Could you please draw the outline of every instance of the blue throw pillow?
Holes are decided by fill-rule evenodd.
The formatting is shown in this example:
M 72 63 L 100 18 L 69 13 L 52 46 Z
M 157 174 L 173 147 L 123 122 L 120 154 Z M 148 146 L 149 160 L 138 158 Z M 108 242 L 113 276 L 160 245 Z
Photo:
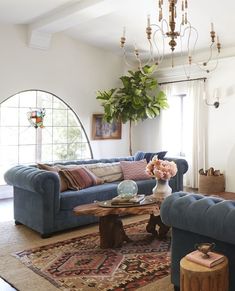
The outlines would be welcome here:
M 136 152 L 134 157 L 134 161 L 136 161 L 144 159 L 144 157 L 145 153 L 141 151 L 137 151 L 139 152 Z
M 159 157 L 157 158 L 162 160 L 165 156 L 167 152 L 168 151 L 160 151 L 155 153 L 151 152 L 145 152 L 139 151 L 135 154 L 134 159 L 135 161 L 139 160 L 146 159 L 147 163 L 156 155 Z

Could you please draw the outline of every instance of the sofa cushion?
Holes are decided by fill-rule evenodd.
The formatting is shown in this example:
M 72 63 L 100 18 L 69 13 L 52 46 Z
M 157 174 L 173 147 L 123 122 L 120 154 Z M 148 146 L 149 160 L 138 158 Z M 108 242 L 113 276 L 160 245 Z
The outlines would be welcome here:
M 165 156 L 167 152 L 168 151 L 164 151 L 154 152 L 156 153 L 152 152 L 145 152 L 140 151 L 136 152 L 136 153 L 134 157 L 134 160 L 137 161 L 139 160 L 146 159 L 147 163 L 156 155 L 158 156 L 159 157 L 157 158 L 162 160 Z
M 145 172 L 147 164 L 146 160 L 144 158 L 143 160 L 137 161 L 122 161 L 120 162 L 123 173 L 124 179 L 127 180 L 142 180 L 151 179 L 151 177 Z
M 64 191 L 68 190 L 68 186 L 67 182 L 65 178 L 59 175 L 60 167 L 56 166 L 50 166 L 46 164 L 42 164 L 38 163 L 37 166 L 39 169 L 49 171 L 58 173 L 58 174 L 60 178 L 60 192 L 64 192 Z
M 115 182 L 111 183 L 107 183 L 100 185 L 98 185 L 77 191 L 71 191 L 69 190 L 60 194 L 60 210 L 71 210 L 75 207 L 79 205 L 87 204 L 92 203 L 96 200 L 99 201 L 111 200 L 113 197 L 117 196 L 117 187 L 120 182 Z M 143 194 L 148 194 L 152 193 L 152 190 L 156 183 L 155 179 L 151 179 L 149 180 L 142 180 L 136 181 L 138 188 L 138 193 Z
M 71 210 L 75 207 L 79 205 L 87 204 L 92 203 L 96 200 L 99 201 L 109 200 L 116 196 L 117 196 L 117 187 L 118 183 L 113 182 L 115 183 L 108 183 L 91 187 L 77 191 L 67 191 L 60 194 L 60 209 L 63 210 Z
M 60 170 L 59 173 L 60 177 L 66 181 L 68 186 L 68 189 L 77 190 L 78 190 L 90 187 L 90 186 L 102 184 L 104 181 L 101 179 L 95 176 L 90 170 L 86 168 L 81 166 Z
M 104 182 L 111 182 L 123 180 L 123 174 L 120 162 L 115 162 L 117 163 L 99 163 L 87 165 L 84 166 L 87 168 L 92 172 L 98 177 L 104 180 Z

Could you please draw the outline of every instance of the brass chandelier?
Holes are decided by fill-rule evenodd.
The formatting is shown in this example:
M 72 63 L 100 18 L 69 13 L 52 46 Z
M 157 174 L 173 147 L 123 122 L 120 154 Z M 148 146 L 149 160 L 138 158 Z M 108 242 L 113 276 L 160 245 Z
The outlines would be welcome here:
M 167 38 L 171 53 L 171 66 L 174 67 L 174 53 L 177 46 L 180 46 L 180 56 L 184 57 L 187 53 L 186 60 L 183 64 L 185 74 L 187 78 L 190 78 L 191 69 L 193 64 L 197 65 L 202 70 L 208 73 L 216 69 L 221 48 L 219 38 L 216 34 L 213 23 L 211 23 L 210 40 L 209 53 L 207 59 L 200 62 L 196 61 L 194 57 L 196 44 L 198 39 L 198 32 L 196 28 L 192 26 L 188 18 L 188 0 L 183 0 L 177 4 L 178 0 L 168 0 L 166 4 L 164 4 L 164 0 L 158 0 L 157 3 L 158 14 L 157 18 L 158 24 L 154 23 L 151 23 L 149 14 L 147 20 L 146 34 L 149 47 L 149 51 L 147 59 L 140 56 L 140 52 L 136 45 L 135 45 L 133 53 L 138 63 L 139 69 L 143 71 L 143 66 L 148 65 L 153 66 L 155 72 L 166 57 L 165 50 L 165 42 Z M 128 66 L 132 66 L 128 60 L 128 53 L 125 47 L 126 41 L 126 29 L 124 27 L 122 36 L 120 42 L 125 62 Z M 176 21 L 178 13 L 177 9 L 180 10 L 181 17 L 178 29 L 176 29 Z M 168 12 L 168 22 L 163 16 L 163 10 Z

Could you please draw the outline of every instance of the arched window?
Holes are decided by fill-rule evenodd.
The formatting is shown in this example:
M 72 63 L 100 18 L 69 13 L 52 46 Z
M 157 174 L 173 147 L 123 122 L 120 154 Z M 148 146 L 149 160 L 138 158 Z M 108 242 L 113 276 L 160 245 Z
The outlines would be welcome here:
M 78 117 L 70 107 L 58 97 L 48 92 L 37 90 L 27 90 L 19 93 L 7 99 L 0 104 L 0 184 L 5 184 L 3 177 L 4 172 L 10 167 L 17 164 L 31 164 L 37 162 L 56 162 L 75 159 L 83 159 L 92 158 L 92 151 L 85 131 Z

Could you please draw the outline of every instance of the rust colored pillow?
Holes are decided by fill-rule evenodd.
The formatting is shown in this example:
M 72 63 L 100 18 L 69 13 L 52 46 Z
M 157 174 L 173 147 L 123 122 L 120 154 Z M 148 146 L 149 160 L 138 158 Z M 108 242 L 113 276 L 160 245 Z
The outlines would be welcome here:
M 48 171 L 55 172 L 59 174 L 60 168 L 61 167 L 55 166 L 50 166 L 46 164 L 42 164 L 38 163 L 37 165 L 39 169 Z M 64 191 L 68 190 L 68 185 L 66 179 L 65 179 L 59 175 L 60 179 L 60 192 L 64 192 Z
M 147 162 L 144 158 L 143 160 L 137 161 L 120 161 L 121 169 L 122 167 L 123 175 L 125 180 L 142 180 L 151 179 L 151 177 L 145 172 L 147 164 Z
M 78 166 L 73 168 L 65 169 L 59 171 L 59 174 L 61 178 L 66 180 L 69 189 L 76 190 L 87 188 L 94 185 L 98 185 L 104 183 L 104 180 L 99 178 L 87 168 L 80 166 Z

